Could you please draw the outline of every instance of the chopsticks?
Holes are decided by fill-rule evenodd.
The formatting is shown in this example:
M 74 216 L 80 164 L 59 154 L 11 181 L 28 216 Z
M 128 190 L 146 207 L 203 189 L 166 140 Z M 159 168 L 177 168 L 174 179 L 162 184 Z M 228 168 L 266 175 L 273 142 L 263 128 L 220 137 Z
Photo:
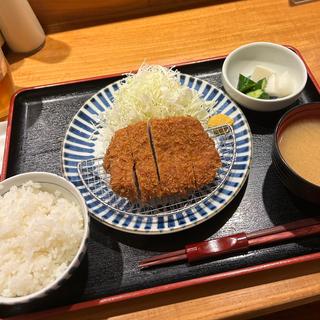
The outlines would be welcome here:
M 142 269 L 186 260 L 190 263 L 206 259 L 211 257 L 215 257 L 235 252 L 247 250 L 254 247 L 271 244 L 277 242 L 320 234 L 320 218 L 308 218 L 277 226 L 248 233 L 243 232 L 224 237 L 223 237 L 186 245 L 184 249 L 179 250 L 145 259 L 139 262 L 139 267 Z

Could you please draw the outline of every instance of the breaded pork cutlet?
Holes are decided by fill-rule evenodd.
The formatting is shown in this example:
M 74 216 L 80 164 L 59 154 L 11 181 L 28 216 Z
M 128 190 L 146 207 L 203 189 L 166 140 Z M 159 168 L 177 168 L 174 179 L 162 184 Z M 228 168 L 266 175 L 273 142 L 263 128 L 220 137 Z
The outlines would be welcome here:
M 153 147 L 159 174 L 161 187 L 161 197 L 176 195 L 184 196 L 187 195 L 190 191 L 195 189 L 195 184 L 191 160 L 187 146 L 188 138 L 186 135 L 186 130 L 188 125 L 185 121 L 186 117 L 170 117 L 172 118 L 160 119 L 156 119 L 149 121 L 149 128 L 152 138 Z
M 113 191 L 123 197 L 127 198 L 131 201 L 137 200 L 137 192 L 136 183 L 134 177 L 134 164 L 131 150 L 130 145 L 128 140 L 127 129 L 125 128 L 117 131 L 113 137 L 104 158 L 103 165 L 105 169 L 111 176 L 110 184 Z
M 213 181 L 216 175 L 217 170 L 221 166 L 221 162 L 219 154 L 216 149 L 214 141 L 212 140 L 204 130 L 200 122 L 192 117 L 188 117 L 189 124 L 187 127 L 187 134 L 189 138 L 189 145 L 192 146 L 192 150 L 191 155 L 193 172 L 195 177 L 196 188 L 199 189 Z
M 147 124 L 147 122 L 143 121 L 127 127 L 127 131 L 130 145 L 132 152 L 134 163 L 135 174 L 136 174 L 138 184 L 140 200 L 143 204 L 151 200 L 159 197 L 158 191 L 159 189 L 159 181 L 157 173 L 157 169 L 156 165 L 152 151 Z
M 186 196 L 192 191 L 199 189 L 212 182 L 221 163 L 219 155 L 212 140 L 204 130 L 199 121 L 191 117 L 170 117 L 165 119 L 154 119 L 148 122 L 144 121 L 129 126 L 116 132 L 105 155 L 104 162 L 104 169 L 111 174 L 111 187 L 115 193 L 125 197 L 134 202 L 138 200 L 144 204 L 153 200 L 174 196 Z

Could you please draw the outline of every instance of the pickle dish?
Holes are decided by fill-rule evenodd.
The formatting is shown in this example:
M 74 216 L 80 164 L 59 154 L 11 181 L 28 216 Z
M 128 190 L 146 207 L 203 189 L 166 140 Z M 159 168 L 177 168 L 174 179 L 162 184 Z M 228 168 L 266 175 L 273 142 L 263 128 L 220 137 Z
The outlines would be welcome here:
M 267 42 L 255 42 L 240 47 L 230 53 L 225 60 L 222 69 L 222 82 L 225 90 L 231 98 L 241 105 L 251 110 L 267 112 L 276 111 L 287 107 L 294 103 L 298 98 L 305 86 L 307 81 L 307 71 L 304 63 L 298 55 L 290 49 L 281 45 Z

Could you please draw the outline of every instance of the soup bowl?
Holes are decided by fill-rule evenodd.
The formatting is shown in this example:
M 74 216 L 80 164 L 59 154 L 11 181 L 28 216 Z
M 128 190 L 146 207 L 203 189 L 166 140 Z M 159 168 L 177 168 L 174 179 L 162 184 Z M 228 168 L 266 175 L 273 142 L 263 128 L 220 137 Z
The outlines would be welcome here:
M 293 168 L 293 159 L 284 154 L 284 147 L 282 147 L 283 140 L 282 139 L 284 134 L 289 127 L 294 123 L 297 125 L 307 119 L 312 119 L 319 118 L 319 124 L 320 122 L 320 102 L 316 102 L 298 106 L 285 113 L 278 123 L 274 135 L 272 154 L 272 161 L 282 183 L 292 192 L 296 195 L 308 201 L 318 204 L 320 204 L 320 183 L 315 182 L 314 178 L 320 180 L 320 176 L 310 178 L 310 174 L 306 174 L 299 170 Z M 305 161 L 307 158 L 308 148 L 314 148 L 315 144 L 318 144 L 319 151 L 320 153 L 320 139 L 317 141 L 309 141 L 306 136 L 304 150 L 300 151 L 297 145 L 296 151 L 297 161 L 302 161 L 303 165 L 308 165 L 310 161 Z M 315 176 L 317 174 L 315 166 L 308 168 L 309 172 L 313 170 Z M 308 136 L 309 133 L 302 130 L 300 134 Z M 295 147 L 296 140 L 292 137 L 292 146 Z

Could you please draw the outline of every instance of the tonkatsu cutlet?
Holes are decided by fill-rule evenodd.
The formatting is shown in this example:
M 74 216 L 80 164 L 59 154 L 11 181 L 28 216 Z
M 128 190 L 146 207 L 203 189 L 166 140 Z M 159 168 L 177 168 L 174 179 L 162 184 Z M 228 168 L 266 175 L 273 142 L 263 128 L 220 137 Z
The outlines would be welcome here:
M 128 139 L 127 130 L 125 127 L 125 129 L 121 129 L 116 132 L 111 141 L 108 149 L 104 159 L 103 165 L 105 169 L 111 175 L 110 183 L 112 190 L 116 193 L 123 197 L 127 198 L 131 201 L 135 201 L 138 197 L 136 184 L 134 174 L 134 163 L 130 146 Z
M 183 197 L 207 184 L 213 182 L 217 171 L 221 164 L 220 158 L 213 141 L 204 130 L 199 121 L 191 117 L 171 117 L 163 119 L 153 119 L 148 122 L 144 121 L 129 126 L 116 132 L 106 153 L 104 160 L 104 167 L 111 176 L 111 187 L 115 193 L 128 198 L 132 202 L 139 201 L 143 203 L 147 203 L 153 200 L 175 196 Z
M 127 131 L 129 139 L 129 143 L 131 148 L 134 164 L 135 174 L 137 178 L 138 189 L 138 193 L 140 197 L 141 202 L 145 203 L 151 200 L 159 197 L 158 191 L 159 187 L 159 181 L 157 173 L 157 169 L 153 154 L 149 137 L 147 122 L 143 121 L 127 127 Z
M 195 184 L 191 160 L 187 146 L 188 142 L 188 138 L 186 132 L 188 125 L 187 117 L 170 117 L 172 118 L 160 119 L 154 119 L 149 122 L 149 129 L 152 137 L 152 141 L 161 184 L 161 196 L 165 197 L 175 195 L 186 196 L 191 190 L 195 190 Z
M 221 162 L 219 154 L 216 149 L 214 141 L 212 140 L 204 130 L 200 122 L 193 118 L 189 117 L 189 124 L 187 127 L 187 133 L 189 140 L 189 145 L 192 146 L 193 151 L 191 152 L 192 166 L 196 184 L 196 188 L 199 189 L 213 181 L 216 175 L 217 170 L 221 166 Z

